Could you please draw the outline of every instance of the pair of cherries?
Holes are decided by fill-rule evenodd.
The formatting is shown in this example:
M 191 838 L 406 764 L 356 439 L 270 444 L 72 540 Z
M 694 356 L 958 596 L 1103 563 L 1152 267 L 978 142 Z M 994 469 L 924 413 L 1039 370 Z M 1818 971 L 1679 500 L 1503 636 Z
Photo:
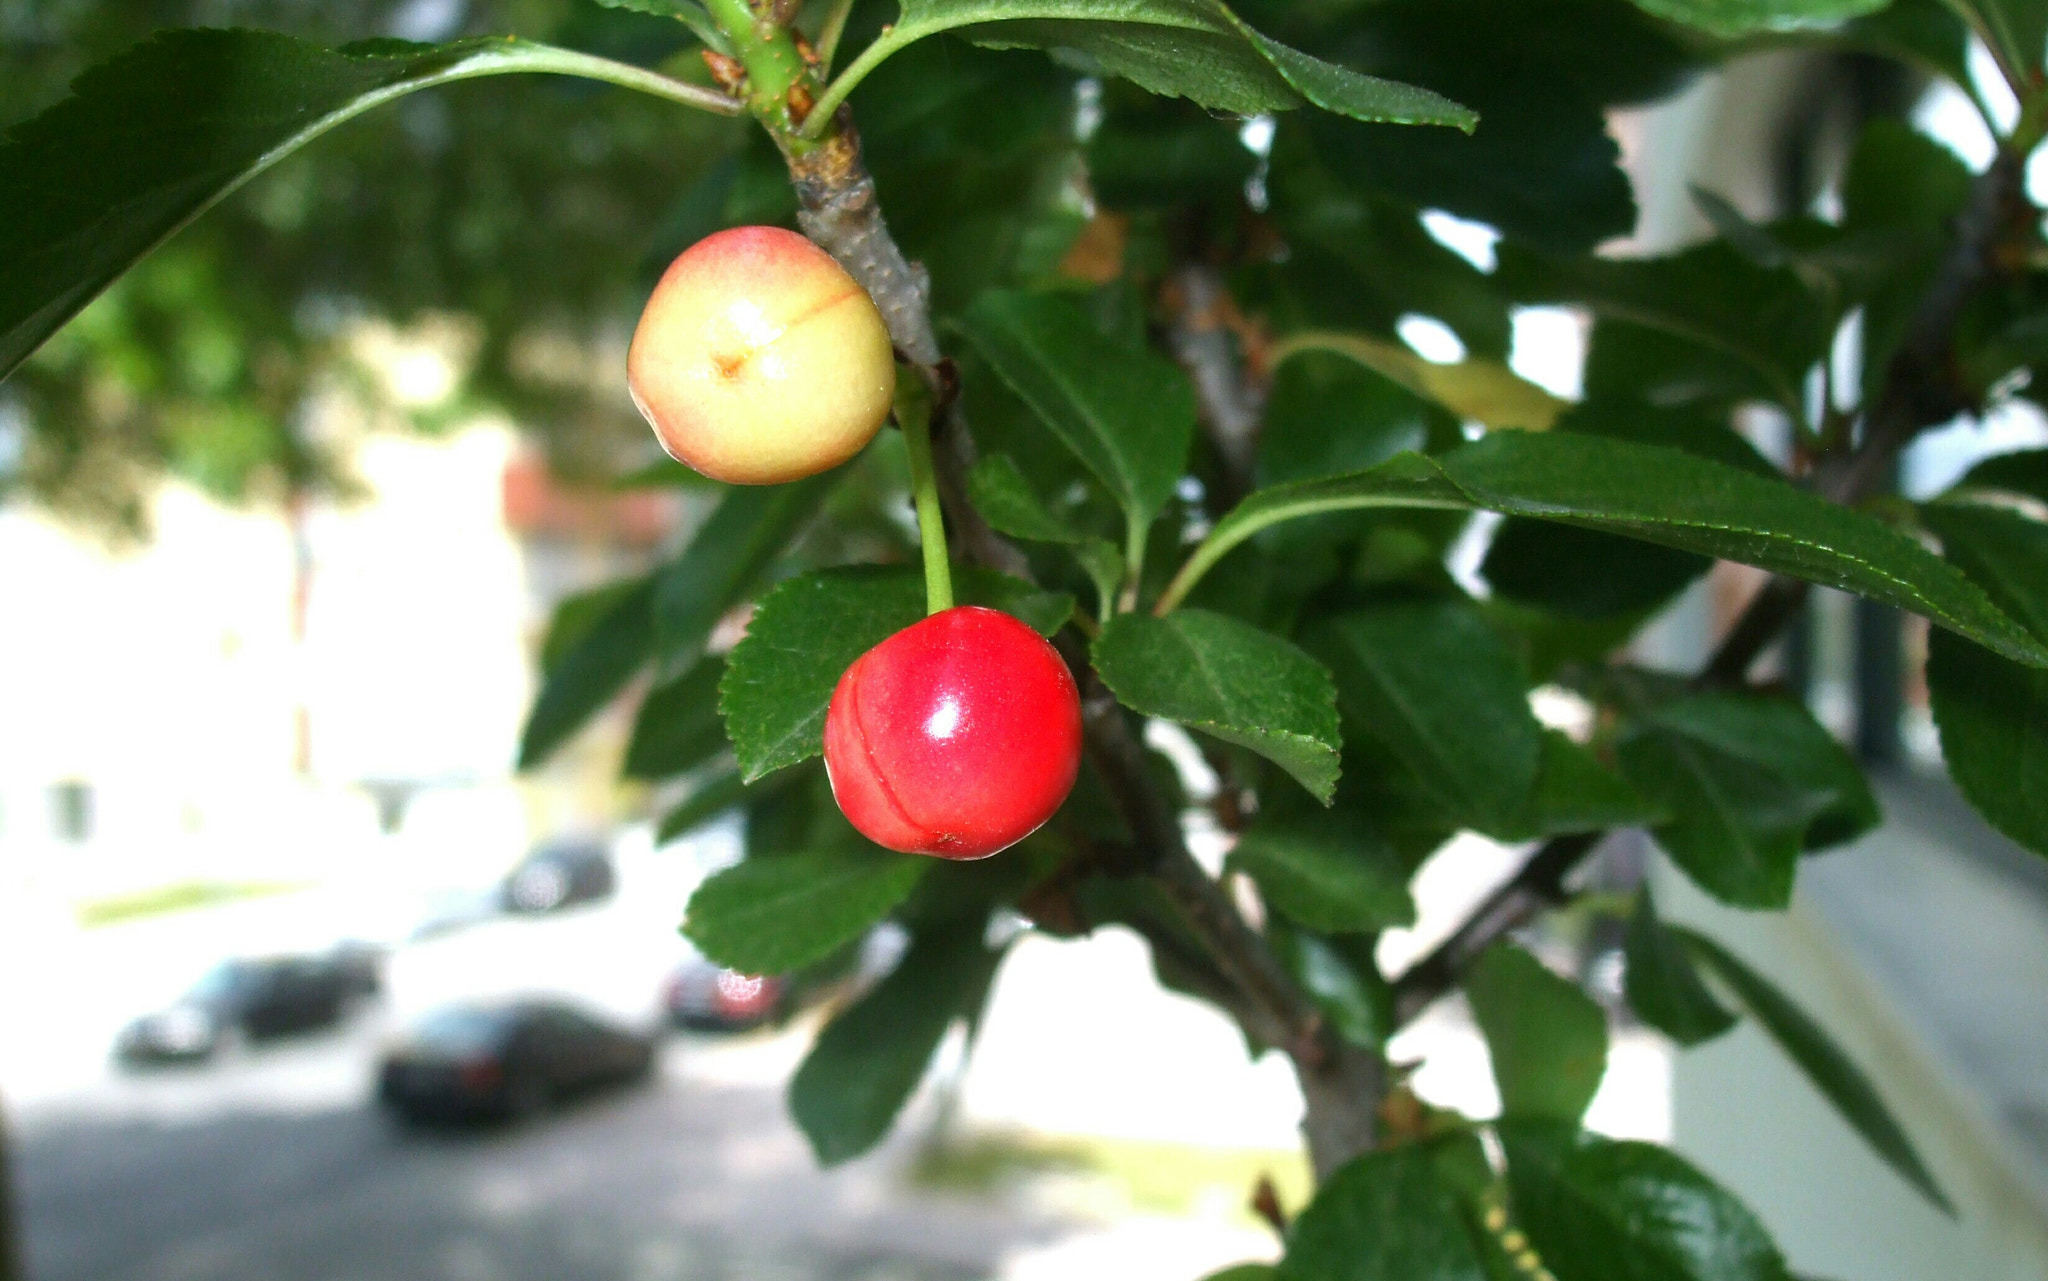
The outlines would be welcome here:
M 887 328 L 869 295 L 827 254 L 802 236 L 775 227 L 742 227 L 715 234 L 682 253 L 665 273 L 643 313 L 627 360 L 631 395 L 672 457 L 715 479 L 750 484 L 786 482 L 839 465 L 866 445 L 889 415 L 897 375 Z M 1081 751 L 1081 714 L 1074 680 L 1058 653 L 1026 624 L 998 611 L 969 606 L 944 610 L 886 639 L 849 667 L 834 689 L 824 732 L 824 757 L 836 801 L 857 830 L 887 849 L 954 859 L 983 858 L 1021 840 L 1052 816 L 1074 785 Z

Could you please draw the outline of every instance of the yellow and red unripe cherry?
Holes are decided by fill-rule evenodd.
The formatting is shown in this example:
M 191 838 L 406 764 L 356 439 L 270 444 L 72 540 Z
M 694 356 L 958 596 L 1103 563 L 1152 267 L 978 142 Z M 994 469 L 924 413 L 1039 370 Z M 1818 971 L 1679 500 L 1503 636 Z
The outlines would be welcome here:
M 824 732 L 824 760 L 835 799 L 850 822 L 867 837 L 890 850 L 972 860 L 994 854 L 1031 834 L 1058 810 L 1075 783 L 1083 744 L 1078 690 L 1063 659 L 1038 633 L 1014 617 L 983 607 L 948 608 L 888 638 L 854 662 L 840 678 L 830 703 Z
M 829 470 L 859 453 L 890 414 L 897 373 L 886 325 L 868 294 L 830 255 L 801 235 L 776 227 L 746 226 L 715 233 L 682 252 L 667 269 L 646 305 L 629 350 L 628 381 L 634 401 L 671 457 L 716 480 L 741 484 L 778 484 Z

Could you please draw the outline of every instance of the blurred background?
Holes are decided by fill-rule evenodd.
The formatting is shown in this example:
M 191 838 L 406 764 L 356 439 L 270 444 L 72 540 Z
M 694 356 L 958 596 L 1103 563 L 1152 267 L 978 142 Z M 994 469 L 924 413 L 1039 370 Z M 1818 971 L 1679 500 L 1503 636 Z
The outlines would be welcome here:
M 896 1136 L 875 1157 L 822 1173 L 782 1109 L 781 1089 L 824 1011 L 889 969 L 901 941 L 878 931 L 830 978 L 728 974 L 693 954 L 676 929 L 693 886 L 739 853 L 730 827 L 657 840 L 655 796 L 617 779 L 631 717 L 617 708 L 535 773 L 513 768 L 555 606 L 672 552 L 710 501 L 675 481 L 620 487 L 657 455 L 624 393 L 623 352 L 641 298 L 670 254 L 720 224 L 784 219 L 790 197 L 741 129 L 612 90 L 515 78 L 419 95 L 347 127 L 258 180 L 145 262 L 0 389 L 0 1108 L 26 1275 L 40 1281 L 158 1278 L 904 1279 L 1185 1277 L 1276 1250 L 1250 1203 L 1262 1178 L 1297 1206 L 1308 1181 L 1294 1132 L 1301 1104 L 1284 1062 L 1251 1060 L 1220 1015 L 1157 988 L 1134 936 L 1026 940 L 1007 961 L 973 1059 L 950 1044 Z M 1826 595 L 1783 662 L 1826 722 L 1874 763 L 1890 825 L 1853 850 L 1810 863 L 1789 918 L 1736 917 L 1659 878 L 1662 899 L 1766 964 L 1867 1066 L 1966 1213 L 1942 1220 L 1885 1172 L 1757 1032 L 1746 1030 L 1680 1060 L 1650 1032 L 1624 1033 L 1589 1124 L 1611 1134 L 1671 1141 L 1759 1208 L 1798 1269 L 1854 1280 L 2048 1276 L 2048 869 L 1987 830 L 1947 788 L 1918 672 L 1923 634 L 1891 613 Z M 1968 102 L 1838 61 L 1778 52 L 1735 61 L 1663 106 L 1614 118 L 1643 214 L 1623 253 L 1665 252 L 1707 233 L 1688 186 L 1704 185 L 1757 219 L 1820 204 L 1858 112 L 1892 109 L 1981 169 L 1993 144 Z M 651 65 L 682 50 L 679 25 L 570 1 L 0 0 L 0 126 L 54 102 L 72 74 L 163 25 L 250 23 L 339 39 L 510 30 Z M 1444 1007 L 1396 1042 L 1424 1098 L 1484 1114 L 1496 1107 L 1482 1045 L 1460 1009 Z M 1519 855 L 1471 838 L 1439 853 L 1418 884 L 1424 919 L 1382 943 L 1389 967 L 1423 952 Z M 1994 421 L 1934 433 L 1905 462 L 1904 489 L 1932 493 L 1982 454 L 2048 443 L 2048 422 L 2017 398 Z M 1646 661 L 1686 668 L 1748 589 L 1727 567 L 1676 604 L 1645 644 Z M 1585 318 L 1534 308 L 1516 317 L 1514 367 L 1564 396 L 1578 390 Z M 1619 1001 L 1617 938 L 1594 922 L 1560 921 L 1541 944 Z M 1429 222 L 1443 243 L 1489 266 L 1493 233 L 1444 215 Z M 1623 834 L 1604 856 L 1617 885 L 1644 874 L 1649 851 Z M 1455 359 L 1449 330 L 1418 317 L 1402 333 L 1424 357 Z

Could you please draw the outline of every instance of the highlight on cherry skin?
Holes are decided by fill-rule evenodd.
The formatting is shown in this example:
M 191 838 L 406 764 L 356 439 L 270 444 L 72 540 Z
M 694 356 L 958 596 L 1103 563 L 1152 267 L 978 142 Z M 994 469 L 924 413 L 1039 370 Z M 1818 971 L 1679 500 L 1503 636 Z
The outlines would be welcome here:
M 671 456 L 714 480 L 740 484 L 779 484 L 822 472 L 850 459 L 870 441 L 890 413 L 897 372 L 886 325 L 869 295 L 827 252 L 797 233 L 775 227 L 742 226 L 711 235 L 680 254 L 661 277 L 641 316 L 628 354 L 628 384 L 635 403 Z
M 971 605 L 941 611 L 890 637 L 856 660 L 840 678 L 829 706 L 824 733 L 824 759 L 835 799 L 850 822 L 868 838 L 891 850 L 962 860 L 990 856 L 1030 835 L 1057 811 L 1076 782 L 1082 747 L 1082 723 L 1077 688 L 1063 659 L 1037 632 L 1010 615 Z

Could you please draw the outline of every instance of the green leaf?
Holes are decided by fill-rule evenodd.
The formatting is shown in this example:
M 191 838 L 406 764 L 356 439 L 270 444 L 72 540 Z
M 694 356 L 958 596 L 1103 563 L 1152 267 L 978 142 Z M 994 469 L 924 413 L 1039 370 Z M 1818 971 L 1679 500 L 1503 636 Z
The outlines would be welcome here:
M 764 571 L 809 520 L 844 473 L 836 470 L 782 485 L 733 487 L 728 489 L 681 556 L 660 574 L 654 605 L 660 655 L 665 666 L 674 671 L 694 661 L 717 622 L 749 593 Z
M 832 692 L 844 671 L 867 650 L 925 616 L 925 588 L 921 571 L 908 567 L 859 566 L 815 572 L 784 581 L 761 600 L 745 638 L 731 652 L 720 688 L 720 707 L 746 782 L 822 753 L 822 731 Z M 1021 581 L 988 571 L 968 570 L 955 573 L 956 597 L 961 604 L 978 604 L 1012 613 L 1045 635 L 1053 635 L 1072 613 L 1073 599 L 1063 594 L 1042 592 Z
M 1871 518 L 1793 488 L 1671 450 L 1565 433 L 1502 432 L 1435 459 L 1405 454 L 1364 472 L 1258 490 L 1219 522 L 1160 599 L 1170 609 L 1208 568 L 1244 539 L 1280 521 L 1335 511 L 1403 507 L 1491 510 L 1587 527 L 1752 565 L 1863 595 L 1917 613 L 2023 663 L 2048 667 L 2048 647 L 1999 611 L 1976 585 L 1916 543 Z
M 0 190 L 6 191 L 7 218 L 0 222 L 0 378 L 4 378 L 71 316 L 142 257 L 256 173 L 363 111 L 419 89 L 468 78 L 516 72 L 554 72 L 610 80 L 700 106 L 728 110 L 722 95 L 616 62 L 509 38 L 482 38 L 433 47 L 385 40 L 333 50 L 271 31 L 169 30 L 78 77 L 70 97 L 9 131 L 0 149 Z
M 1709 570 L 1712 559 L 1589 529 L 1518 518 L 1505 521 L 1495 533 L 1481 570 L 1498 595 L 1580 619 L 1612 619 L 1654 608 Z M 1644 401 L 1603 399 L 1576 406 L 1558 421 L 1557 430 L 1670 447 L 1774 479 L 1780 473 L 1727 425 L 1726 412 L 1663 408 Z
M 1623 773 L 1648 796 L 1664 804 L 1672 818 L 1653 829 L 1659 843 L 1699 886 L 1727 903 L 1750 908 L 1781 908 L 1789 904 L 1800 851 L 1847 840 L 1875 826 L 1880 816 L 1865 779 L 1854 761 L 1802 705 L 1774 698 L 1713 693 L 1692 694 L 1640 713 L 1616 744 Z
M 1939 0 L 1895 0 L 1888 6 L 1844 25 L 1834 36 L 1835 42 L 1894 59 L 1946 79 L 1969 92 L 1972 86 L 1967 64 L 1969 31 L 1955 9 Z
M 1307 635 L 1307 643 L 1336 673 L 1342 706 L 1353 723 L 1395 755 L 1458 822 L 1485 831 L 1513 834 L 1527 815 L 1542 756 L 1541 728 L 1529 709 L 1525 679 L 1511 649 L 1467 600 L 1446 600 L 1381 606 L 1325 620 Z
M 1195 422 L 1194 396 L 1183 373 L 1167 359 L 1142 349 L 1126 348 L 1104 337 L 1080 305 L 1065 297 L 993 290 L 980 296 L 964 318 L 963 330 L 1002 379 L 1113 494 L 1134 521 L 1148 524 L 1164 508 L 1185 468 Z
M 1440 1174 L 1431 1148 L 1408 1146 L 1368 1153 L 1343 1166 L 1320 1189 L 1289 1230 L 1286 1256 L 1278 1271 L 1284 1281 L 1488 1281 L 1464 1220 L 1459 1193 Z
M 1500 942 L 1483 953 L 1464 981 L 1464 989 L 1486 1041 L 1506 1116 L 1578 1123 L 1597 1091 L 1606 1069 L 1608 1039 L 1604 1013 L 1578 986 L 1552 973 L 1526 951 Z
M 1395 334 L 1401 316 L 1417 313 L 1434 317 L 1451 328 L 1472 354 L 1505 360 L 1513 340 L 1508 310 L 1484 271 L 1433 238 L 1416 211 L 1369 192 L 1351 190 L 1346 182 L 1362 176 L 1352 171 L 1330 172 L 1318 161 L 1304 132 L 1287 128 L 1277 132 L 1267 167 L 1271 217 L 1289 248 L 1285 261 L 1264 263 L 1243 274 L 1237 300 L 1245 309 L 1266 312 L 1276 332 L 1318 327 Z M 1475 138 L 1456 140 L 1468 147 L 1479 144 Z
M 1281 1274 L 1276 1266 L 1257 1263 L 1249 1263 L 1230 1267 L 1218 1272 L 1210 1274 L 1204 1281 L 1279 1281 Z
M 1440 209 L 1496 227 L 1511 239 L 1567 253 L 1587 252 L 1603 240 L 1631 231 L 1636 209 L 1606 122 L 1610 108 L 1665 97 L 1701 66 L 1699 55 L 1676 39 L 1672 30 L 1628 5 L 1597 0 L 1383 0 L 1348 8 L 1346 29 L 1333 33 L 1333 45 L 1365 71 L 1420 83 L 1476 107 L 1482 120 L 1470 139 L 1434 131 L 1363 128 L 1332 116 L 1310 116 L 1282 123 L 1281 138 L 1299 127 L 1335 178 L 1360 192 L 1387 196 L 1416 209 Z
M 1275 369 L 1258 442 L 1256 477 L 1260 486 L 1333 476 L 1380 464 L 1403 451 L 1430 452 L 1433 446 L 1448 447 L 1460 441 L 1458 424 L 1444 411 L 1355 361 L 1327 353 L 1306 352 Z
M 1474 357 L 1452 363 L 1429 362 L 1402 345 L 1358 333 L 1307 332 L 1288 336 L 1277 343 L 1269 359 L 1276 364 L 1297 353 L 1316 350 L 1344 356 L 1374 371 L 1417 396 L 1440 405 L 1460 418 L 1498 428 L 1548 429 L 1568 407 L 1568 403 L 1517 374 L 1501 362 Z
M 985 995 L 1001 955 L 984 947 L 980 920 L 968 926 L 918 933 L 894 971 L 861 999 L 838 1014 L 820 1034 L 790 1082 L 789 1107 L 822 1165 L 836 1165 L 865 1153 L 880 1141 L 920 1080 L 945 1033 L 958 1018 L 972 1017 Z
M 1960 491 L 1986 491 L 2024 496 L 2048 504 L 2048 450 L 2032 450 L 1994 456 L 1977 464 L 1958 485 Z
M 1648 885 L 1641 888 L 1625 941 L 1624 993 L 1630 1007 L 1644 1022 L 1686 1048 L 1717 1038 L 1735 1025 L 1737 1017 L 1721 1005 L 1700 976 L 1680 937 L 1664 928 L 1656 913 Z
M 1161 717 L 1245 747 L 1277 763 L 1326 805 L 1332 799 L 1339 770 L 1340 731 L 1331 676 L 1321 665 L 1290 642 L 1227 616 L 1196 610 L 1181 610 L 1163 619 L 1135 612 L 1114 617 L 1093 644 L 1093 660 L 1099 675 L 1120 702 L 1143 715 Z
M 1612 315 L 1596 315 L 1586 357 L 1583 392 L 1591 402 L 1618 397 L 1652 400 L 1660 404 L 1733 412 L 1742 402 L 1774 400 L 1781 392 L 1774 380 L 1744 361 L 1717 348 Z
M 987 47 L 1069 48 L 1090 56 L 1108 74 L 1123 76 L 1156 95 L 1186 97 L 1211 110 L 1250 115 L 1311 104 L 1361 121 L 1450 125 L 1469 131 L 1477 119 L 1471 111 L 1426 90 L 1350 71 L 1271 41 L 1245 24 L 1218 0 L 904 0 L 897 22 L 841 78 L 856 81 L 880 61 L 910 43 L 948 30 Z
M 1868 1078 L 1817 1024 L 1766 979 L 1708 937 L 1680 927 L 1671 927 L 1671 932 L 1682 939 L 1695 960 L 1710 968 L 1852 1127 L 1902 1177 L 1945 1213 L 1953 1215 L 1954 1210 Z
M 1099 614 L 1106 618 L 1113 608 L 1125 569 L 1124 556 L 1113 544 L 1104 539 L 1090 537 L 1074 549 L 1074 555 L 1095 587 L 1100 608 Z
M 1408 870 L 1384 837 L 1369 825 L 1346 813 L 1294 821 L 1280 819 L 1262 820 L 1244 832 L 1229 856 L 1229 866 L 1253 877 L 1268 902 L 1291 919 L 1314 930 L 1335 933 L 1369 932 L 1414 924 L 1415 906 L 1407 886 Z
M 745 973 L 768 975 L 787 973 L 823 958 L 861 936 L 907 898 L 931 865 L 927 859 L 850 846 L 749 858 L 708 878 L 691 896 L 683 932 L 714 962 Z
M 600 4 L 611 8 L 675 18 L 683 23 L 708 47 L 729 55 L 734 53 L 728 40 L 699 0 L 595 0 Z
M 1890 0 L 1633 0 L 1645 11 L 1728 39 L 1768 31 L 1780 31 L 1828 25 L 1883 9 Z
M 1601 831 L 1612 827 L 1639 826 L 1665 821 L 1670 815 L 1585 748 L 1557 730 L 1543 730 L 1541 764 L 1531 805 L 1528 834 L 1540 836 Z
M 968 474 L 968 495 L 975 508 L 994 529 L 1010 537 L 1031 541 L 1068 545 L 1080 544 L 1087 536 L 1047 509 L 1013 459 L 1006 455 L 991 455 L 980 460 Z
M 622 770 L 627 778 L 657 780 L 684 773 L 712 758 L 727 746 L 718 710 L 718 685 L 724 673 L 724 660 L 713 657 L 699 661 L 682 675 L 654 689 L 641 704 Z
M 1842 196 L 1844 225 L 1860 230 L 1909 226 L 1940 226 L 1960 213 L 1969 202 L 1972 180 L 1970 169 L 1944 144 L 1916 130 L 1905 120 L 1878 117 L 1864 127 L 1843 178 Z
M 780 807 L 779 819 L 800 824 L 806 816 L 803 795 L 784 797 L 806 782 L 815 783 L 815 777 L 800 769 L 784 771 L 755 785 L 746 784 L 735 767 L 716 771 L 695 786 L 683 802 L 664 816 L 656 834 L 657 844 L 664 844 L 730 811 L 745 806 L 747 851 L 767 855 L 789 853 L 796 847 L 785 832 L 774 831 L 775 823 L 763 819 L 770 805 Z
M 523 729 L 518 764 L 522 770 L 537 766 L 613 698 L 649 660 L 655 639 L 651 612 L 656 582 L 650 578 L 615 586 L 563 603 L 544 647 L 544 681 Z M 602 603 L 601 613 L 578 607 L 586 602 Z
M 1515 1218 L 1553 1276 L 1582 1281 L 1790 1281 L 1783 1260 L 1761 1225 L 1741 1203 L 1675 1154 L 1647 1143 L 1610 1141 L 1555 1125 L 1527 1123 L 1502 1125 L 1498 1131 L 1506 1151 Z
M 1979 811 L 2003 833 L 2039 853 L 2048 854 L 2048 672 L 2020 666 L 1943 634 L 1932 638 L 1927 674 L 1933 710 L 1951 777 Z M 1923 519 L 1941 537 L 1947 557 L 1986 587 L 1998 604 L 2048 638 L 2048 526 L 2003 509 L 1943 503 L 1924 508 Z M 2004 471 L 1993 471 L 1991 488 L 2011 490 Z M 2048 455 L 2011 455 L 2015 463 L 2036 461 Z
M 1970 203 L 1973 174 L 1948 147 L 1916 130 L 1908 121 L 1879 117 L 1866 125 L 1859 136 L 1842 181 L 1843 229 L 1876 249 L 1881 269 L 1867 288 L 1859 290 L 1863 316 L 1862 393 L 1866 404 L 1882 395 L 1892 356 L 1906 339 L 1933 279 L 1950 252 L 1953 224 Z
M 1944 632 L 1931 637 L 1927 671 L 1932 707 L 1949 773 L 1973 806 L 1999 831 L 2037 853 L 2048 855 L 2048 672 L 2019 666 Z
M 660 846 L 689 833 L 750 799 L 750 794 L 735 767 L 721 771 L 694 787 L 686 799 L 663 816 L 656 830 L 656 845 Z
M 1728 755 L 1756 763 L 1794 787 L 1833 799 L 1805 831 L 1803 849 L 1810 851 L 1840 846 L 1878 827 L 1883 817 L 1859 762 L 1800 704 L 1772 698 L 1703 695 L 1665 704 L 1648 718 L 1657 724 Z
M 1654 609 L 1704 575 L 1713 563 L 1706 557 L 1574 526 L 1519 519 L 1506 522 L 1496 532 L 1480 570 L 1498 596 L 1586 621 L 1616 619 Z
M 1386 1039 L 1396 1030 L 1391 986 L 1380 974 L 1372 951 L 1377 935 L 1363 934 L 1325 936 L 1308 929 L 1292 928 L 1283 916 L 1267 921 L 1267 940 L 1282 964 L 1320 1008 L 1338 1034 L 1353 1043 L 1376 1050 L 1383 1049 Z
M 1775 400 L 1798 413 L 1806 373 L 1825 353 L 1830 335 L 1827 312 L 1791 266 L 1768 268 L 1753 264 L 1725 242 L 1717 241 L 1660 258 L 1623 260 L 1592 257 L 1567 258 L 1548 256 L 1507 243 L 1500 246 L 1496 277 L 1502 288 L 1518 301 L 1534 303 L 1579 302 L 1599 313 L 1648 326 L 1702 345 L 1741 361 L 1770 386 Z
M 2044 51 L 2048 51 L 2048 0 L 1954 0 L 1955 4 L 1992 51 L 2015 94 L 2025 101 L 2028 95 L 2039 90 Z

